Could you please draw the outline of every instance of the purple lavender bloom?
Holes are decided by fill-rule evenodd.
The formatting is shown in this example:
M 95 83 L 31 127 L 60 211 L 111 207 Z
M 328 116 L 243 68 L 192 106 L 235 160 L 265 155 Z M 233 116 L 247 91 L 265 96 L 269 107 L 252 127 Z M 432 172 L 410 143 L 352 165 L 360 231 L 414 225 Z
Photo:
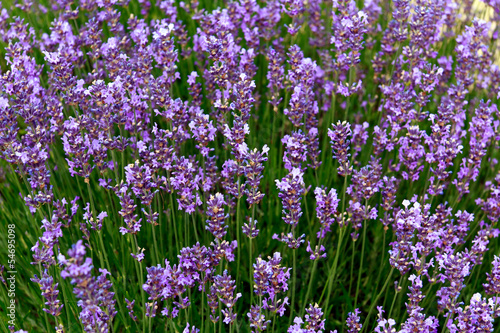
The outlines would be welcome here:
M 424 137 L 425 131 L 419 129 L 417 125 L 412 126 L 407 126 L 408 134 L 405 136 L 400 137 L 399 142 L 400 145 L 399 154 L 400 161 L 406 166 L 408 171 L 403 171 L 402 175 L 405 180 L 411 179 L 413 181 L 418 180 L 420 172 L 424 169 L 423 163 L 423 159 L 425 155 L 425 151 L 424 147 L 421 143 L 421 139 Z
M 263 178 L 262 173 L 264 169 L 263 162 L 267 161 L 268 157 L 267 157 L 269 149 L 268 145 L 264 145 L 261 153 L 256 149 L 249 151 L 245 160 L 243 167 L 243 171 L 246 178 L 246 184 L 244 192 L 247 196 L 247 201 L 249 205 L 259 204 L 265 195 L 259 191 L 260 180 Z
M 335 47 L 339 54 L 337 62 L 337 67 L 343 70 L 348 69 L 349 65 L 358 63 L 360 52 L 363 47 L 363 34 L 366 32 L 367 16 L 363 11 L 356 11 L 355 3 L 352 1 L 340 1 L 334 4 L 334 9 L 338 10 L 340 15 L 337 15 L 337 13 L 333 12 L 333 17 L 332 36 L 330 41 Z M 349 53 L 346 52 L 350 49 Z
M 330 227 L 335 221 L 335 216 L 336 218 L 338 204 L 340 200 L 338 199 L 336 189 L 330 189 L 327 194 L 325 187 L 317 187 L 314 191 L 316 202 L 316 215 L 319 220 L 321 224 L 320 230 L 318 231 L 317 236 L 320 239 L 325 237 L 326 233 L 331 231 Z
M 469 183 L 472 181 L 476 181 L 480 170 L 482 160 L 485 155 L 487 150 L 495 136 L 494 128 L 498 126 L 498 124 L 494 124 L 493 114 L 498 113 L 496 105 L 489 106 L 490 101 L 486 102 L 481 101 L 479 108 L 476 109 L 474 117 L 472 117 L 470 124 L 470 137 L 469 144 L 470 148 L 468 157 L 462 159 L 461 167 L 457 175 L 457 178 L 452 181 L 457 187 L 461 196 L 469 192 Z
M 323 312 L 321 308 L 319 307 L 317 303 L 315 303 L 314 306 L 311 303 L 309 306 L 306 310 L 305 320 L 306 324 L 306 329 L 311 330 L 315 331 L 313 332 L 321 333 L 324 328 L 325 324 L 325 319 L 321 319 L 323 316 Z
M 85 258 L 86 250 L 80 239 L 68 252 L 68 258 L 60 254 L 58 258 L 59 263 L 65 267 L 60 274 L 64 279 L 69 278 L 74 286 L 74 293 L 79 300 L 77 305 L 81 308 L 80 319 L 86 332 L 103 331 L 107 333 L 112 320 L 116 314 L 115 307 L 114 293 L 110 291 L 111 287 L 111 282 L 107 280 L 106 276 L 110 274 L 106 269 L 99 269 L 101 274 L 97 278 L 92 275 L 93 266 L 91 258 Z
M 228 226 L 226 226 L 224 220 L 229 216 L 224 213 L 224 206 L 227 205 L 222 194 L 220 193 L 216 193 L 215 196 L 211 195 L 207 203 L 207 209 L 206 213 L 209 218 L 206 222 L 207 224 L 205 229 L 211 232 L 216 238 L 220 239 L 224 237 L 227 231 Z
M 140 263 L 141 262 L 144 260 L 145 256 L 144 251 L 146 250 L 143 248 L 138 248 L 138 249 L 137 253 L 130 253 L 131 256 Z
M 242 231 L 246 236 L 250 238 L 254 238 L 258 236 L 259 232 L 259 229 L 256 228 L 258 221 L 253 219 L 251 218 L 252 217 L 248 218 L 248 223 L 244 223 L 244 224 L 242 227 Z
M 178 191 L 179 198 L 177 200 L 180 209 L 185 211 L 190 214 L 194 213 L 196 207 L 202 204 L 198 191 L 201 178 L 199 174 L 199 170 L 197 164 L 194 160 L 194 157 L 188 159 L 182 156 L 177 161 L 175 168 L 170 179 L 173 188 Z
M 281 238 L 277 234 L 273 234 L 273 238 L 285 243 L 291 248 L 295 249 L 299 247 L 302 242 L 303 244 L 305 235 L 295 238 L 295 230 L 302 215 L 301 206 L 301 197 L 305 190 L 305 185 L 303 179 L 303 172 L 298 168 L 293 168 L 289 174 L 280 181 L 276 179 L 276 184 L 280 192 L 278 196 L 282 199 L 283 208 L 282 211 L 282 219 L 292 227 L 292 231 L 285 235 L 285 233 L 281 233 Z
M 193 109 L 189 112 L 192 114 L 192 119 L 189 125 L 194 138 L 197 142 L 196 148 L 199 149 L 202 156 L 208 156 L 209 152 L 214 149 L 208 148 L 208 144 L 215 139 L 216 129 L 213 125 L 211 120 L 209 120 L 209 116 L 203 113 L 203 111 L 198 107 Z
M 305 234 L 303 234 L 298 237 L 296 237 L 293 233 L 293 232 L 286 233 L 286 234 L 282 232 L 280 235 L 276 234 L 273 235 L 272 238 L 281 242 L 287 244 L 288 247 L 294 249 L 298 249 L 302 243 L 303 244 L 305 241 Z
M 394 208 L 396 201 L 396 195 L 399 184 L 398 178 L 383 176 L 381 184 L 381 192 L 383 200 L 382 207 L 384 212 L 384 216 L 381 221 L 384 226 L 384 230 L 387 230 L 389 225 L 394 222 L 393 214 L 390 213 Z
M 282 100 L 279 96 L 280 92 L 284 87 L 283 83 L 284 79 L 284 68 L 283 63 L 284 61 L 283 56 L 280 52 L 275 50 L 274 48 L 270 47 L 266 56 L 269 62 L 268 69 L 266 76 L 269 82 L 267 86 L 270 90 L 269 91 L 269 102 L 273 107 L 274 112 L 278 112 L 278 106 Z
M 350 124 L 346 122 L 339 122 L 335 125 L 333 125 L 333 129 L 328 129 L 328 136 L 330 137 L 333 154 L 333 158 L 338 160 L 339 164 L 338 171 L 339 175 L 344 176 L 344 177 L 352 173 L 352 167 L 349 162 L 350 154 L 350 142 L 352 133 Z
M 385 312 L 382 308 L 381 306 L 377 306 L 378 311 L 377 326 L 374 330 L 374 332 L 379 333 L 396 333 L 396 328 L 394 327 L 396 324 L 395 320 L 391 318 L 387 319 L 386 320 L 383 316 L 383 312 Z
M 134 201 L 127 186 L 123 182 L 115 186 L 114 190 L 120 201 L 121 209 L 118 213 L 122 216 L 126 225 L 125 227 L 120 227 L 120 233 L 124 234 L 129 233 L 136 234 L 140 231 L 142 218 L 138 219 L 138 215 L 134 212 L 137 206 Z
M 414 232 L 420 229 L 423 221 L 422 208 L 420 204 L 416 202 L 410 207 L 410 201 L 404 199 L 403 204 L 405 209 L 399 211 L 395 218 L 394 228 L 397 241 L 391 243 L 392 250 L 389 250 L 390 257 L 389 261 L 391 265 L 399 270 L 403 274 L 407 273 L 410 269 L 413 262 L 413 251 L 412 253 Z
M 214 324 L 219 321 L 220 317 L 216 314 L 219 308 L 219 302 L 217 294 L 217 289 L 215 285 L 212 285 L 209 290 L 211 291 L 207 294 L 207 300 L 209 308 L 210 306 L 211 311 L 210 315 L 210 319 Z
M 183 293 L 186 292 L 187 288 L 193 287 L 195 282 L 199 279 L 199 276 L 188 271 L 186 272 L 178 265 L 171 266 L 167 259 L 165 262 L 165 269 L 160 264 L 147 268 L 147 280 L 142 287 L 145 292 L 149 295 L 150 307 L 154 308 L 158 300 L 164 300 L 169 299 L 173 300 L 173 309 L 171 310 L 165 307 L 161 313 L 170 318 L 175 317 L 180 309 L 185 309 L 190 305 L 189 300 L 182 297 Z M 156 310 L 150 314 L 153 316 Z
M 260 256 L 256 259 L 256 263 L 254 265 L 254 292 L 259 296 L 264 296 L 262 307 L 268 310 L 279 314 L 283 316 L 285 309 L 285 307 L 288 303 L 288 297 L 281 299 L 277 298 L 278 294 L 288 290 L 288 280 L 290 277 L 290 268 L 281 267 L 281 254 L 277 252 L 273 254 L 273 257 L 268 257 L 268 261 L 263 260 Z
M 280 181 L 275 179 L 276 185 L 280 191 L 279 196 L 282 200 L 283 206 L 283 219 L 285 223 L 289 224 L 293 227 L 296 227 L 302 214 L 300 201 L 305 189 L 304 190 L 303 172 L 298 168 L 293 168 L 289 174 Z
M 266 321 L 264 314 L 263 314 L 260 306 L 258 305 L 251 305 L 251 308 L 247 315 L 249 319 L 251 328 L 253 333 L 261 332 L 267 329 L 267 325 L 272 321 L 268 320 Z
M 85 212 L 83 216 L 84 221 L 90 226 L 92 230 L 100 231 L 102 227 L 102 220 L 106 217 L 108 216 L 106 211 L 100 212 L 96 219 L 98 221 L 94 221 L 94 218 L 90 210 L 90 203 L 86 202 L 88 203 L 84 209 Z
M 379 192 L 382 183 L 380 179 L 382 172 L 382 167 L 378 159 L 372 159 L 369 165 L 364 167 L 359 170 L 354 170 L 352 177 L 352 182 L 345 192 L 353 198 L 349 202 L 349 206 L 347 207 L 347 211 L 350 215 L 349 220 L 355 230 L 352 234 L 354 241 L 358 236 L 358 231 L 363 225 L 364 221 L 377 218 L 377 208 L 368 206 L 368 201 L 375 193 Z
M 322 245 L 316 245 L 313 251 L 311 248 L 310 242 L 308 242 L 306 249 L 307 252 L 310 253 L 310 260 L 317 260 L 320 258 L 326 258 L 327 255 L 325 251 L 325 247 Z
M 198 333 L 201 331 L 198 329 L 193 325 L 189 326 L 191 325 L 188 323 L 187 323 L 186 327 L 183 331 L 183 333 Z
M 425 297 L 421 290 L 423 286 L 420 276 L 412 275 L 408 278 L 412 284 L 409 288 L 410 293 L 407 294 L 409 298 L 406 304 L 407 310 L 409 317 L 402 325 L 401 332 L 413 332 L 416 330 L 423 332 L 436 333 L 439 326 L 439 322 L 437 318 L 433 316 L 427 317 L 423 312 L 423 308 L 418 305 Z
M 325 319 L 321 319 L 323 315 L 322 309 L 316 304 L 313 306 L 311 303 L 306 310 L 305 321 L 305 328 L 302 328 L 304 321 L 301 317 L 295 317 L 294 321 L 294 325 L 290 326 L 287 331 L 289 333 L 323 333 L 324 328 L 325 324 Z
M 306 143 L 307 139 L 300 129 L 292 133 L 292 135 L 285 135 L 281 140 L 283 145 L 285 145 L 285 152 L 283 158 L 284 165 L 287 170 L 291 171 L 295 168 L 300 168 L 303 162 L 305 162 L 307 158 L 307 147 Z
M 488 299 L 484 298 L 479 293 L 475 293 L 470 300 L 470 305 L 463 308 L 459 308 L 457 312 L 456 325 L 452 319 L 448 323 L 448 329 L 452 332 L 469 332 L 473 331 L 480 332 L 492 332 L 494 328 L 493 323 L 496 316 L 497 318 L 497 308 L 498 306 L 492 298 Z
M 84 122 L 81 116 L 77 119 L 71 117 L 64 122 L 64 133 L 62 138 L 64 151 L 70 157 L 66 159 L 69 166 L 69 170 L 72 176 L 78 175 L 86 179 L 89 178 L 94 166 L 90 164 L 90 158 L 92 154 L 92 147 L 88 133 L 82 134 L 81 130 L 82 122 Z
M 492 262 L 493 267 L 492 270 L 491 274 L 487 272 L 487 283 L 483 284 L 485 291 L 488 295 L 492 295 L 499 294 L 500 292 L 500 259 L 498 256 L 494 256 L 494 260 Z
M 131 320 L 137 321 L 137 316 L 135 316 L 134 312 L 134 308 L 135 300 L 129 301 L 126 297 L 125 300 L 127 304 L 126 306 L 129 311 L 129 316 L 133 319 Z
M 42 227 L 41 227 L 44 231 L 42 235 L 32 248 L 34 262 L 31 264 L 43 264 L 47 268 L 55 264 L 53 248 L 59 241 L 59 239 L 63 236 L 61 228 L 64 225 L 59 221 L 59 217 L 57 214 L 53 214 L 52 218 L 50 223 L 47 219 L 42 219 Z
M 39 278 L 35 275 L 31 280 L 32 281 L 39 284 L 40 288 L 42 291 L 42 296 L 44 296 L 47 301 L 45 304 L 49 307 L 42 310 L 56 317 L 59 316 L 64 305 L 57 299 L 59 292 L 58 287 L 58 283 L 54 283 L 53 277 L 48 274 L 47 269 L 45 269 L 41 278 Z
M 157 185 L 153 178 L 153 170 L 146 164 L 142 166 L 137 159 L 134 164 L 130 164 L 124 167 L 127 185 L 131 189 L 135 196 L 139 198 L 144 206 L 150 206 L 154 196 L 156 192 Z
M 369 124 L 365 121 L 362 125 L 360 124 L 355 124 L 354 129 L 352 135 L 353 149 L 353 153 L 352 160 L 356 162 L 353 163 L 357 163 L 356 157 L 361 151 L 363 147 L 366 143 L 368 138 L 368 133 L 367 128 L 368 130 Z
M 359 318 L 360 310 L 355 308 L 354 312 L 349 313 L 346 322 L 346 326 L 348 327 L 347 332 L 350 333 L 355 333 L 360 332 L 363 326 L 360 322 L 360 316 Z
M 240 293 L 235 294 L 234 296 L 236 280 L 231 280 L 231 276 L 227 274 L 227 270 L 225 270 L 222 276 L 218 275 L 214 277 L 214 285 L 217 291 L 218 296 L 220 301 L 227 307 L 221 311 L 224 316 L 223 322 L 228 325 L 233 323 L 236 319 L 237 314 L 233 312 L 236 301 L 243 295 Z

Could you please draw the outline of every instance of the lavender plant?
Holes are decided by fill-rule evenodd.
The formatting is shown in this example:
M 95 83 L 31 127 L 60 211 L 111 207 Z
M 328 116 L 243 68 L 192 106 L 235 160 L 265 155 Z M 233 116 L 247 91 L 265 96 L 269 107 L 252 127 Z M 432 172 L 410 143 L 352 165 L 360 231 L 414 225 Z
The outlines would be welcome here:
M 2 332 L 279 332 L 300 333 L 343 332 L 494 332 L 500 330 L 500 227 L 500 2 L 493 0 L 272 0 L 160 1 L 139 0 L 5 0 L 0 3 L 0 291 Z

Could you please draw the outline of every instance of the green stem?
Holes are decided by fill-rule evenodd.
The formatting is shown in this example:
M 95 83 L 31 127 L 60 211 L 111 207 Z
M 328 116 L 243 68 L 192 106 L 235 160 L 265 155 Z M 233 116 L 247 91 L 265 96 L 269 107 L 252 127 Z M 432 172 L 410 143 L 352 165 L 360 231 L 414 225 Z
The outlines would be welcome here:
M 362 332 L 366 329 L 368 329 L 367 326 L 368 326 L 370 317 L 380 297 L 384 292 L 391 279 L 392 274 L 394 270 L 394 267 L 392 267 L 390 273 L 389 273 L 381 291 L 378 293 L 371 306 L 367 315 L 361 332 Z
M 159 254 L 157 243 L 155 228 L 155 224 L 153 223 L 151 223 L 153 239 L 155 256 L 156 261 L 156 265 L 160 263 Z M 149 211 L 150 217 L 152 213 L 151 206 L 149 206 Z
M 327 316 L 328 315 L 327 310 L 328 312 L 328 307 L 334 281 L 337 269 L 338 261 L 341 247 L 344 235 L 344 230 L 345 226 L 340 229 L 339 236 L 339 240 L 337 245 L 337 249 L 333 265 L 328 273 L 328 277 L 329 277 L 321 295 L 320 299 L 318 303 L 320 303 L 323 298 L 325 291 L 327 290 L 326 287 L 328 287 L 328 293 L 324 309 L 324 310 Z
M 359 290 L 361 279 L 363 265 L 365 249 L 366 233 L 367 228 L 367 224 L 366 222 L 363 228 L 363 238 L 362 245 L 361 260 L 358 273 L 358 279 L 357 284 L 355 297 L 354 308 L 356 308 L 357 304 L 358 294 L 359 296 Z
M 293 265 L 292 272 L 293 276 L 292 281 L 292 296 L 290 306 L 290 311 L 289 326 L 290 326 L 293 320 L 294 316 L 293 317 L 295 306 L 295 291 L 297 288 L 296 279 L 297 281 L 297 271 L 296 258 L 296 254 L 297 250 L 293 249 L 292 251 L 293 255 Z
M 192 216 L 191 214 L 192 218 L 193 226 L 196 240 L 199 244 L 199 237 L 197 231 L 195 218 L 193 213 Z
M 304 299 L 304 306 L 301 310 L 300 315 L 300 317 L 302 317 L 306 307 L 307 307 L 307 304 L 309 296 L 311 291 L 314 278 L 314 275 L 317 267 L 318 259 L 314 260 L 313 266 L 311 270 L 310 277 L 307 290 L 306 295 Z
M 185 213 L 184 218 L 184 223 L 185 231 L 184 229 L 185 236 L 185 240 L 183 245 L 184 247 L 188 247 L 189 246 L 190 238 L 189 224 L 188 219 L 189 221 L 188 213 Z
M 352 288 L 353 282 L 354 269 L 354 265 L 355 251 L 357 242 L 355 240 L 352 245 L 351 265 L 350 273 L 350 277 L 349 282 L 350 280 L 349 286 L 349 290 L 348 295 L 351 295 Z
M 386 234 L 386 230 L 384 230 L 383 238 L 382 251 L 382 256 L 381 263 L 378 276 L 376 282 L 377 280 L 377 286 L 380 281 L 381 274 L 383 269 L 382 268 L 384 267 L 385 253 Z
M 172 216 L 172 223 L 174 231 L 174 237 L 175 235 L 177 253 L 178 253 L 180 249 L 179 244 L 179 236 L 178 236 L 176 220 L 175 215 L 175 208 L 174 204 L 173 197 L 172 193 L 170 193 L 170 208 Z
M 142 331 L 144 332 L 146 329 L 146 302 L 145 293 L 142 286 L 144 285 L 143 276 L 143 272 L 142 263 L 138 263 L 136 260 L 136 272 L 138 270 L 139 279 L 140 283 L 140 290 L 142 302 L 144 307 L 143 310 L 143 327 Z M 135 245 L 136 250 L 137 249 L 139 248 L 138 244 L 137 237 L 134 233 L 133 236 L 134 241 Z M 139 269 L 137 269 L 138 265 Z
M 47 332 L 50 332 L 50 327 L 48 319 L 47 312 L 43 311 L 42 311 L 44 314 L 45 323 L 47 330 Z M 43 275 L 42 274 L 42 267 L 40 262 L 39 265 L 40 277 L 41 279 Z
M 240 235 L 240 217 L 241 209 L 240 205 L 241 201 L 241 193 L 239 193 L 239 195 L 237 202 L 236 224 L 236 228 L 237 246 L 241 248 Z M 241 260 L 240 261 L 241 254 L 241 250 L 237 249 L 237 271 L 236 286 L 239 286 L 240 278 L 241 273 L 239 275 L 240 270 L 240 266 Z M 240 184 L 240 178 L 238 178 L 238 192 L 240 192 L 241 187 Z

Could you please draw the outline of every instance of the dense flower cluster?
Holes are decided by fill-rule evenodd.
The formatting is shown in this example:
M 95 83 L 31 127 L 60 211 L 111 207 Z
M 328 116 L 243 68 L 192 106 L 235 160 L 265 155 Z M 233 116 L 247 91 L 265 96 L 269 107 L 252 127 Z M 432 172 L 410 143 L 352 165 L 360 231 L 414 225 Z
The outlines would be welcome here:
M 4 257 L 0 269 L 2 304 L 13 306 L 0 314 L 10 332 L 39 331 L 73 332 L 180 331 L 186 333 L 267 331 L 296 333 L 351 332 L 492 332 L 500 315 L 500 261 L 498 244 L 500 213 L 500 2 L 496 0 L 259 0 L 186 1 L 164 0 L 63 0 L 29 1 L 7 0 L 0 3 L 0 226 Z
M 65 279 L 69 278 L 74 286 L 74 293 L 79 300 L 77 305 L 81 308 L 80 317 L 85 332 L 90 332 L 107 331 L 108 327 L 116 313 L 115 307 L 116 299 L 114 299 L 115 293 L 111 291 L 111 283 L 106 277 L 111 273 L 105 269 L 99 269 L 100 275 L 97 277 L 92 276 L 92 271 L 93 267 L 91 258 L 85 257 L 87 250 L 80 239 L 68 252 L 68 258 L 60 254 L 57 261 L 65 267 L 61 272 L 61 277 Z

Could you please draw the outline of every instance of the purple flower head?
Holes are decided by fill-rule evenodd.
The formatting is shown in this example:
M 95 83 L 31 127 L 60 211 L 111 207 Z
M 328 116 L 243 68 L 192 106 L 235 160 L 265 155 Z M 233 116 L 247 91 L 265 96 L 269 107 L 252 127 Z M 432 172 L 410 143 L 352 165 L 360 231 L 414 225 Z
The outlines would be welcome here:
M 266 55 L 269 63 L 268 70 L 266 76 L 269 82 L 267 87 L 270 89 L 269 94 L 270 95 L 269 102 L 273 107 L 274 111 L 277 112 L 278 106 L 283 98 L 279 97 L 281 89 L 285 88 L 283 84 L 284 80 L 284 68 L 283 64 L 284 60 L 283 54 L 271 47 Z
M 302 243 L 303 244 L 305 241 L 305 233 L 298 237 L 295 237 L 293 233 L 291 232 L 290 232 L 286 234 L 285 233 L 281 233 L 281 235 L 275 234 L 273 234 L 272 239 L 274 239 L 284 243 L 288 245 L 288 247 L 294 249 L 298 249 Z
M 200 331 L 200 329 L 198 329 L 193 325 L 190 326 L 190 325 L 188 322 L 184 330 L 183 329 L 183 333 L 199 333 Z
M 471 181 L 476 181 L 481 167 L 482 160 L 495 137 L 495 128 L 498 127 L 498 121 L 495 121 L 493 115 L 498 112 L 496 105 L 489 107 L 490 101 L 485 102 L 481 100 L 479 107 L 475 110 L 475 114 L 470 123 L 469 156 L 463 158 L 461 166 L 456 178 L 453 181 L 459 191 L 461 196 L 469 192 L 469 185 Z
M 217 314 L 219 307 L 219 302 L 217 293 L 217 289 L 215 285 L 212 285 L 209 290 L 211 291 L 207 294 L 207 298 L 208 306 L 209 306 L 211 310 L 210 317 L 211 321 L 215 324 L 220 318 Z
M 306 310 L 305 321 L 305 326 L 303 329 L 304 320 L 299 317 L 295 317 L 294 321 L 294 325 L 290 326 L 287 331 L 289 333 L 323 333 L 324 328 L 325 324 L 325 319 L 321 319 L 323 315 L 322 309 L 316 304 L 313 306 L 311 303 Z
M 252 330 L 253 333 L 261 332 L 262 331 L 266 330 L 267 326 L 271 321 L 269 320 L 266 321 L 265 317 L 260 306 L 256 305 L 252 305 L 250 310 L 247 314 L 248 317 L 250 322 L 250 326 Z
M 268 145 L 264 145 L 261 152 L 256 149 L 250 150 L 247 154 L 243 167 L 243 172 L 246 177 L 246 184 L 244 192 L 247 196 L 247 201 L 249 205 L 259 204 L 264 196 L 259 189 L 260 181 L 263 178 L 262 173 L 264 169 L 263 162 L 267 161 L 268 157 L 267 157 L 269 149 Z
M 131 320 L 137 321 L 137 316 L 135 316 L 133 307 L 134 309 L 135 300 L 129 301 L 126 297 L 125 300 L 127 304 L 126 306 L 129 311 L 129 316 L 133 319 Z
M 288 298 L 286 297 L 282 300 L 276 298 L 279 293 L 286 292 L 288 289 L 288 280 L 290 277 L 290 268 L 281 267 L 281 256 L 277 251 L 272 257 L 268 257 L 268 261 L 264 260 L 259 256 L 254 265 L 254 292 L 260 296 L 268 296 L 263 299 L 263 308 L 278 313 L 282 316 L 284 312 L 284 307 L 288 302 Z
M 417 330 L 419 331 L 432 333 L 436 332 L 439 326 L 439 322 L 437 318 L 433 316 L 428 317 L 422 312 L 424 309 L 418 305 L 425 297 L 421 290 L 423 286 L 421 277 L 413 274 L 409 278 L 411 285 L 409 288 L 410 293 L 407 294 L 409 298 L 406 304 L 407 312 L 409 316 L 407 320 L 402 325 L 402 330 L 405 332 L 411 332 Z
M 495 302 L 493 298 L 488 299 L 482 297 L 480 293 L 475 293 L 470 300 L 470 305 L 463 308 L 459 308 L 457 312 L 456 324 L 451 320 L 447 328 L 452 332 L 468 332 L 472 331 L 481 332 L 492 332 L 494 328 L 493 323 L 498 314 L 497 310 L 498 306 Z
M 367 31 L 366 26 L 368 22 L 366 14 L 362 11 L 356 11 L 355 3 L 352 1 L 339 1 L 334 4 L 334 9 L 338 9 L 339 13 L 333 12 L 333 18 L 332 35 L 330 43 L 334 45 L 337 52 L 342 54 L 346 58 L 345 62 L 338 61 L 338 67 L 344 70 L 348 69 L 348 64 L 355 64 L 359 62 L 359 56 L 363 46 L 363 34 Z M 343 58 L 341 55 L 339 58 Z
M 282 200 L 283 208 L 282 212 L 283 216 L 282 217 L 285 223 L 292 225 L 292 227 L 296 227 L 302 214 L 301 207 L 301 200 L 305 185 L 303 179 L 303 172 L 298 168 L 293 168 L 289 174 L 280 181 L 275 179 L 276 185 L 280 191 L 279 196 Z
M 138 219 L 138 215 L 135 213 L 136 205 L 127 186 L 123 182 L 116 185 L 114 189 L 115 193 L 118 197 L 121 205 L 121 209 L 118 213 L 122 216 L 126 226 L 124 227 L 120 227 L 120 233 L 124 234 L 129 233 L 136 234 L 140 231 L 142 218 Z
M 209 152 L 214 149 L 208 148 L 208 144 L 215 139 L 216 129 L 213 125 L 211 120 L 209 120 L 209 116 L 203 113 L 203 111 L 199 108 L 194 108 L 189 112 L 192 114 L 191 119 L 192 119 L 189 125 L 194 138 L 197 142 L 196 148 L 199 149 L 202 156 L 208 156 Z
M 175 317 L 180 309 L 186 309 L 190 304 L 189 299 L 182 296 L 188 289 L 193 287 L 200 277 L 198 273 L 188 269 L 184 269 L 185 265 L 170 265 L 169 261 L 165 259 L 165 267 L 162 267 L 160 264 L 147 268 L 147 280 L 142 287 L 145 292 L 149 295 L 148 300 L 150 300 L 151 312 L 152 317 L 156 312 L 156 305 L 157 301 L 172 300 L 173 309 L 164 308 L 161 313 L 170 318 Z
M 227 274 L 227 270 L 225 270 L 222 276 L 218 275 L 214 277 L 214 285 L 217 291 L 218 296 L 220 301 L 227 307 L 221 311 L 224 316 L 223 322 L 228 325 L 233 323 L 236 318 L 236 314 L 234 308 L 236 301 L 243 295 L 240 293 L 234 294 L 236 281 L 235 280 L 231 280 L 231 276 Z
M 377 306 L 378 312 L 377 325 L 375 329 L 374 328 L 374 332 L 379 333 L 396 333 L 396 328 L 394 327 L 396 324 L 395 320 L 391 318 L 387 319 L 386 320 L 383 316 L 383 312 L 385 312 L 382 308 L 381 306 Z
M 39 284 L 40 288 L 42 291 L 42 296 L 48 301 L 44 304 L 49 307 L 42 310 L 56 317 L 59 316 L 64 305 L 57 299 L 59 292 L 58 287 L 58 283 L 54 283 L 53 277 L 49 275 L 47 270 L 45 269 L 41 278 L 38 278 L 36 274 L 31 280 L 32 281 Z
M 404 200 L 402 205 L 406 208 L 401 210 L 396 214 L 394 228 L 397 241 L 391 243 L 392 250 L 389 250 L 390 257 L 389 261 L 391 265 L 399 270 L 403 274 L 407 273 L 410 269 L 413 262 L 413 239 L 415 231 L 420 230 L 424 219 L 421 206 L 417 201 L 410 207 L 410 201 Z
M 258 221 L 251 218 L 251 217 L 249 218 L 248 219 L 248 223 L 244 223 L 244 224 L 242 227 L 242 231 L 246 236 L 250 238 L 254 238 L 258 236 L 259 232 L 259 229 L 256 228 L 257 226 Z
M 383 176 L 381 184 L 381 190 L 383 201 L 382 205 L 381 205 L 384 212 L 384 216 L 382 220 L 385 230 L 394 220 L 392 216 L 394 215 L 389 212 L 391 212 L 396 202 L 396 195 L 399 184 L 398 178 Z
M 141 262 L 144 260 L 145 256 L 144 251 L 146 250 L 143 248 L 138 248 L 138 249 L 137 253 L 130 253 L 132 257 L 140 263 Z
M 104 211 L 100 213 L 99 214 L 96 219 L 96 221 L 95 221 L 91 211 L 90 208 L 90 203 L 87 203 L 86 207 L 84 209 L 85 212 L 83 216 L 84 221 L 90 226 L 92 230 L 100 231 L 102 227 L 102 220 L 106 217 L 108 217 L 107 212 Z
M 154 173 L 150 166 L 146 164 L 141 166 L 139 160 L 136 160 L 134 164 L 129 164 L 124 168 L 126 177 L 126 181 L 128 186 L 132 191 L 141 201 L 144 206 L 150 206 L 154 196 L 157 191 L 157 184 L 153 178 Z
M 156 317 L 156 315 L 158 308 L 158 302 L 156 301 L 152 301 L 154 302 L 147 302 L 145 305 L 145 316 L 148 317 Z
M 111 273 L 104 269 L 99 269 L 100 275 L 97 277 L 92 276 L 92 271 L 93 267 L 91 258 L 85 258 L 86 252 L 85 247 L 80 239 L 67 253 L 68 258 L 60 254 L 58 258 L 59 263 L 64 267 L 61 273 L 61 277 L 71 279 L 71 284 L 74 285 L 74 293 L 79 300 L 77 305 L 81 308 L 80 319 L 86 332 L 107 331 L 109 322 L 113 319 L 116 314 L 115 307 L 114 293 L 110 291 L 111 287 L 111 282 L 105 277 Z
M 328 136 L 329 136 L 333 153 L 333 158 L 338 160 L 339 164 L 338 171 L 339 175 L 344 176 L 351 174 L 352 168 L 349 161 L 350 156 L 350 145 L 352 133 L 350 124 L 346 122 L 339 122 L 335 125 L 333 125 L 333 129 L 328 129 Z
M 425 154 L 425 149 L 422 143 L 422 138 L 424 137 L 425 131 L 421 130 L 417 125 L 407 125 L 407 135 L 400 137 L 398 142 L 400 146 L 399 153 L 399 158 L 406 167 L 408 171 L 402 171 L 403 179 L 415 181 L 419 179 L 419 173 L 424 169 L 423 162 Z
M 498 256 L 494 256 L 494 260 L 492 262 L 493 267 L 492 270 L 491 274 L 487 272 L 487 283 L 483 284 L 483 286 L 487 294 L 492 295 L 499 294 L 500 292 L 500 259 Z
M 172 186 L 178 193 L 179 198 L 177 200 L 180 209 L 190 214 L 194 213 L 196 207 L 202 204 L 198 191 L 201 179 L 197 163 L 194 160 L 194 156 L 187 158 L 182 156 L 177 161 L 174 170 L 170 179 Z
M 355 308 L 354 312 L 349 313 L 346 321 L 347 331 L 349 333 L 356 333 L 361 331 L 363 325 L 360 322 L 360 316 L 359 318 L 360 310 Z
M 330 227 L 335 221 L 335 217 L 337 213 L 337 209 L 339 201 L 336 190 L 334 189 L 330 189 L 327 194 L 325 187 L 316 187 L 314 191 L 316 202 L 316 215 L 319 220 L 321 224 L 320 230 L 318 231 L 317 235 L 319 239 L 324 238 L 327 232 L 330 232 Z
M 55 245 L 59 243 L 59 240 L 63 235 L 61 227 L 68 226 L 72 219 L 73 215 L 70 216 L 66 211 L 67 201 L 63 198 L 62 200 L 58 200 L 53 203 L 54 209 L 52 213 L 52 217 L 50 223 L 47 219 L 43 219 L 41 229 L 44 230 L 41 237 L 37 240 L 35 244 L 31 249 L 34 261 L 32 264 L 43 264 L 45 268 L 49 268 L 50 266 L 55 264 L 53 248 Z M 66 224 L 61 223 L 65 220 Z
M 316 245 L 313 251 L 311 248 L 310 242 L 309 241 L 306 250 L 309 254 L 310 252 L 310 260 L 317 260 L 320 258 L 326 258 L 327 255 L 325 251 L 325 247 L 322 245 Z
M 224 237 L 227 232 L 227 226 L 224 221 L 228 215 L 224 213 L 224 206 L 227 205 L 222 194 L 220 193 L 216 193 L 215 196 L 211 195 L 207 203 L 207 209 L 206 213 L 209 218 L 206 222 L 207 224 L 205 229 L 210 231 L 216 238 L 220 239 Z
M 307 161 L 307 147 L 306 143 L 307 139 L 300 129 L 292 133 L 292 135 L 285 135 L 281 140 L 283 145 L 285 145 L 285 152 L 283 158 L 284 163 L 285 167 L 288 171 L 292 171 L 295 168 L 300 168 L 303 162 Z

